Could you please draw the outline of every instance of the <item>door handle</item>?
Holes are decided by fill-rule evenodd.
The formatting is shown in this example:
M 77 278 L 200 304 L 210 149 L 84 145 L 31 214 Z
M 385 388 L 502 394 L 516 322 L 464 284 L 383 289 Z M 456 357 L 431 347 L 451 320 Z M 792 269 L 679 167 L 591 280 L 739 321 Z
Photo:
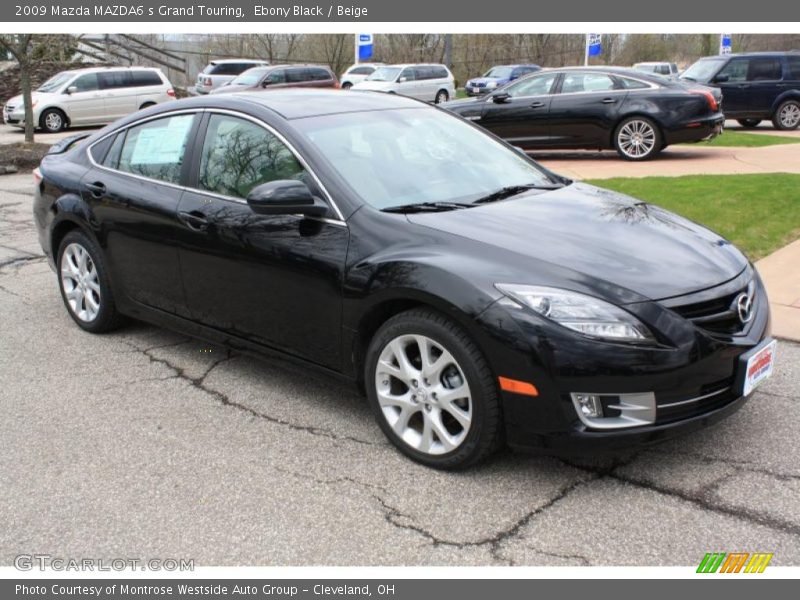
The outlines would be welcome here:
M 601 102 L 604 104 L 611 104 L 616 103 L 617 100 L 613 98 L 604 98 Z
M 537 102 L 533 102 L 530 106 L 532 108 L 540 108 L 545 106 L 545 104 L 544 102 L 536 101 Z
M 90 192 L 93 197 L 98 198 L 102 197 L 106 192 L 106 186 L 101 182 L 92 182 L 85 185 L 86 189 Z
M 189 212 L 179 212 L 178 215 L 181 221 L 191 229 L 198 231 L 205 231 L 208 227 L 209 223 L 208 220 L 204 214 L 198 211 L 193 211 Z

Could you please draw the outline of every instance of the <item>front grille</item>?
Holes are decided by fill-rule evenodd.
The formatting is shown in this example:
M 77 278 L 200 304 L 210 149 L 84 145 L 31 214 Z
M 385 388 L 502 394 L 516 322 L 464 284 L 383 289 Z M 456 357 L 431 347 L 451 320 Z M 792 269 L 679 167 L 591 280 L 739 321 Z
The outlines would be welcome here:
M 724 294 L 718 297 L 690 304 L 669 306 L 671 309 L 697 326 L 712 333 L 731 335 L 738 335 L 744 333 L 749 323 L 741 320 L 737 305 L 738 300 L 742 294 L 747 293 L 753 300 L 751 312 L 755 311 L 756 298 L 754 294 L 755 290 L 754 282 L 752 280 L 748 285 L 731 293 Z

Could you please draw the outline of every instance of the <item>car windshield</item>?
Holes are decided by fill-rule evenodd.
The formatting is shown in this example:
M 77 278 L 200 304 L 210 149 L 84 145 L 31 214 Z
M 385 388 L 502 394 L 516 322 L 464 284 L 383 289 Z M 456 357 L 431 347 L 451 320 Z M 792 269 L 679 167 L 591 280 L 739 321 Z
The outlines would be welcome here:
M 364 202 L 380 209 L 417 204 L 450 202 L 469 203 L 507 188 L 518 186 L 553 185 L 553 180 L 526 158 L 458 117 L 431 108 L 407 108 L 320 116 L 295 121 L 300 133 L 310 141 Z
M 680 78 L 700 82 L 708 82 L 714 76 L 725 61 L 724 58 L 715 58 L 711 59 L 703 59 L 696 62 L 680 75 Z
M 61 72 L 50 78 L 36 90 L 40 92 L 52 92 L 56 91 L 70 79 L 75 74 L 68 72 Z
M 512 71 L 512 67 L 504 66 L 497 66 L 492 68 L 483 75 L 484 77 L 491 78 L 503 79 L 510 78 Z
M 262 77 L 267 73 L 268 69 L 264 68 L 252 68 L 231 80 L 229 85 L 248 86 L 252 86 L 258 84 Z
M 367 81 L 382 81 L 386 82 L 395 80 L 399 74 L 401 69 L 398 67 L 382 67 L 375 70 L 372 74 L 367 77 Z

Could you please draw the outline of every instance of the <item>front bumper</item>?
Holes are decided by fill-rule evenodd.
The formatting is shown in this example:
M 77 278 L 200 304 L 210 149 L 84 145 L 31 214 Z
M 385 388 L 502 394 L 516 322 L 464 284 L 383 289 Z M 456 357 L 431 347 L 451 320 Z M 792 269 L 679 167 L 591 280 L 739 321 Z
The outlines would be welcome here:
M 755 276 L 757 302 L 752 322 L 742 335 L 725 335 L 707 331 L 656 302 L 625 306 L 653 329 L 655 320 L 670 337 L 657 346 L 640 346 L 608 342 L 584 337 L 548 322 L 531 311 L 514 307 L 502 298 L 478 316 L 482 332 L 481 343 L 496 375 L 533 383 L 540 394 L 536 397 L 501 392 L 508 444 L 516 448 L 546 450 L 561 454 L 613 451 L 653 443 L 710 425 L 738 410 L 746 402 L 737 385 L 740 357 L 769 337 L 769 305 L 763 286 L 754 271 L 749 269 L 727 285 L 739 285 L 744 277 Z M 579 418 L 571 397 L 573 393 L 610 395 L 654 394 L 657 414 L 653 423 L 614 429 L 590 428 Z
M 11 125 L 20 127 L 24 127 L 24 121 L 25 115 L 23 110 L 16 109 L 10 112 L 8 112 L 4 107 L 3 112 L 3 119 L 4 123 Z

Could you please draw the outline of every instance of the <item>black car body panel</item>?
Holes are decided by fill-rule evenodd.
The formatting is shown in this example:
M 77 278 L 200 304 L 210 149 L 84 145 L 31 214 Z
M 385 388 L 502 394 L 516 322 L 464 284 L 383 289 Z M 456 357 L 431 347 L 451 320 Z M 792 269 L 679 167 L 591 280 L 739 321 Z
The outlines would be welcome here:
M 33 210 L 41 244 L 52 264 L 59 241 L 71 228 L 79 228 L 94 238 L 106 254 L 115 298 L 120 312 L 246 352 L 298 361 L 363 385 L 365 348 L 378 326 L 394 314 L 415 306 L 431 307 L 460 325 L 479 346 L 495 375 L 536 382 L 538 398 L 501 391 L 507 438 L 512 446 L 557 449 L 613 447 L 657 440 L 681 430 L 705 425 L 731 412 L 743 402 L 734 386 L 739 356 L 755 347 L 769 335 L 769 309 L 764 288 L 747 259 L 726 240 L 700 226 L 651 205 L 584 184 L 568 184 L 553 190 L 533 190 L 502 201 L 462 210 L 408 214 L 384 212 L 360 201 L 319 150 L 293 128 L 293 119 L 342 111 L 391 110 L 399 108 L 440 111 L 409 99 L 386 95 L 306 91 L 277 91 L 272 94 L 213 96 L 186 100 L 140 112 L 106 128 L 63 153 L 44 157 Z M 326 217 L 256 214 L 247 203 L 196 191 L 198 154 L 211 113 L 248 117 L 273 129 L 304 158 L 330 208 Z M 495 286 L 499 283 L 547 285 L 582 292 L 622 307 L 656 333 L 652 345 L 626 344 L 582 336 L 514 303 Z M 109 151 L 107 140 L 131 125 L 174 113 L 195 115 L 179 182 L 165 183 L 105 168 L 99 155 Z M 725 389 L 713 398 L 671 418 L 667 409 L 652 426 L 612 432 L 590 430 L 578 419 L 569 392 L 625 393 L 652 390 L 659 404 L 680 402 Z M 694 320 L 702 309 L 751 285 L 755 300 L 754 318 L 745 326 Z M 202 212 L 204 225 L 186 216 Z
M 572 148 L 603 149 L 612 148 L 615 129 L 624 119 L 633 116 L 645 116 L 657 123 L 663 138 L 663 145 L 704 140 L 721 133 L 724 117 L 719 107 L 722 99 L 720 92 L 699 84 L 687 84 L 622 68 L 570 68 L 541 71 L 511 83 L 491 93 L 488 98 L 464 99 L 443 103 L 442 108 L 449 110 L 483 127 L 512 144 L 525 149 L 568 149 Z M 616 83 L 614 89 L 574 93 L 564 91 L 564 77 L 583 73 L 606 75 Z M 514 86 L 532 78 L 544 76 L 552 72 L 558 76 L 552 88 L 546 93 L 503 98 Z M 642 88 L 627 89 L 622 81 L 633 81 Z M 707 93 L 715 98 L 716 106 L 710 104 Z M 504 100 L 495 101 L 498 96 Z

